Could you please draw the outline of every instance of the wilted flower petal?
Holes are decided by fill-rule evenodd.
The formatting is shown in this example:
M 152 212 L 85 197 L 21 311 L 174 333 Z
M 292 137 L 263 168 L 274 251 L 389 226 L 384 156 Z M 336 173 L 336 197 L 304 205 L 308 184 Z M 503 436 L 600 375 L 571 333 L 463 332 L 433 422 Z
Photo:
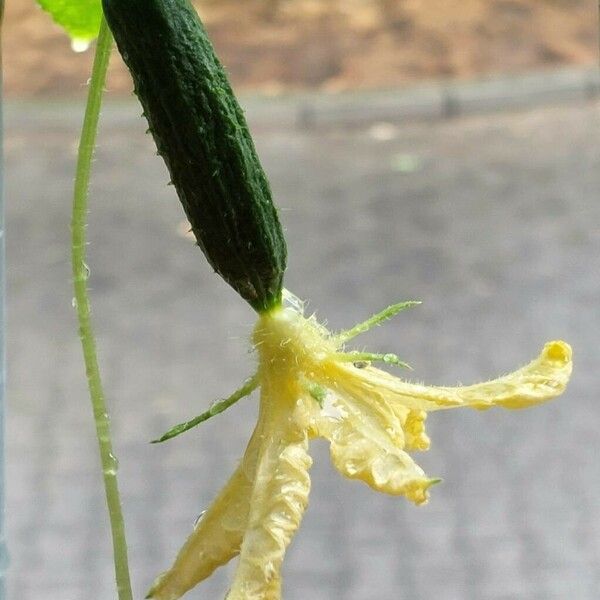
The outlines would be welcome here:
M 259 371 L 252 385 L 260 384 L 261 395 L 259 419 L 242 464 L 203 518 L 181 551 L 172 569 L 160 577 L 149 596 L 158 600 L 175 600 L 219 566 L 240 553 L 240 559 L 227 600 L 279 600 L 281 592 L 280 572 L 285 551 L 299 525 L 308 501 L 310 457 L 307 452 L 309 438 L 319 436 L 329 439 L 331 457 L 336 468 L 347 477 L 361 480 L 376 490 L 405 497 L 419 505 L 428 500 L 428 487 L 440 480 L 428 478 L 405 450 L 426 450 L 430 445 L 425 430 L 426 412 L 455 407 L 486 409 L 494 406 L 521 408 L 545 401 L 560 394 L 567 384 L 572 368 L 570 347 L 562 341 L 548 342 L 538 358 L 513 373 L 485 383 L 455 387 L 430 387 L 407 382 L 370 365 L 370 360 L 391 355 L 339 353 L 346 341 L 395 314 L 408 304 L 397 304 L 342 334 L 333 337 L 314 317 L 305 318 L 298 302 L 296 308 L 279 309 L 262 315 L 255 330 L 254 341 L 259 353 Z M 347 359 L 359 356 L 368 358 L 352 364 Z
M 523 408 L 546 401 L 560 394 L 564 391 L 572 370 L 571 347 L 563 341 L 553 341 L 546 344 L 539 357 L 520 369 L 510 374 L 488 382 L 468 386 L 442 387 L 420 385 L 406 382 L 384 371 L 371 367 L 363 369 L 355 369 L 341 362 L 327 368 L 328 378 L 334 379 L 339 387 L 352 395 L 363 394 L 376 400 L 382 398 L 393 404 L 397 403 L 409 409 L 431 411 L 464 406 L 479 409 L 501 406 L 507 408 Z
M 411 450 L 417 450 L 424 451 L 429 449 L 430 445 L 430 440 L 425 430 L 425 422 L 427 415 L 425 411 L 419 410 L 409 410 L 403 426 L 404 428 L 406 439 L 406 449 Z
M 299 525 L 308 502 L 310 483 L 308 472 L 312 462 L 307 452 L 308 436 L 302 418 L 295 418 L 297 386 L 275 377 L 275 381 L 264 382 L 261 398 L 261 415 L 259 421 L 261 443 L 255 481 L 251 494 L 248 523 L 241 549 L 240 560 L 231 589 L 227 597 L 228 600 L 275 600 L 279 599 L 280 571 L 286 549 Z
M 193 587 L 211 575 L 214 570 L 238 555 L 246 528 L 250 506 L 250 500 L 256 468 L 259 437 L 255 432 L 249 444 L 243 460 L 229 481 L 208 509 L 199 519 L 192 533 L 180 551 L 173 566 L 167 571 L 158 577 L 147 596 L 156 600 L 176 600 Z
M 435 481 L 426 477 L 424 472 L 402 448 L 403 444 L 398 439 L 394 440 L 374 415 L 367 410 L 359 410 L 351 400 L 340 397 L 337 401 L 346 416 L 340 419 L 323 418 L 319 421 L 318 430 L 319 434 L 329 440 L 332 463 L 346 477 L 363 481 L 376 490 L 393 495 L 403 495 L 417 504 L 423 504 L 427 499 L 426 489 Z

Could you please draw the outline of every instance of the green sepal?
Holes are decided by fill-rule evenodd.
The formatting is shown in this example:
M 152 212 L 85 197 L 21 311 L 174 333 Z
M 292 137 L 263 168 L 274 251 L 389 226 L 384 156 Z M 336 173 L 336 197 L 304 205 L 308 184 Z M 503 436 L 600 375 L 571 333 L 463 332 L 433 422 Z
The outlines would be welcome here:
M 312 382 L 310 382 L 307 386 L 308 393 L 318 404 L 322 409 L 324 407 L 324 403 L 327 396 L 327 389 L 319 384 Z
M 209 409 L 196 417 L 192 419 L 174 426 L 159 438 L 151 441 L 151 443 L 160 443 L 172 439 L 193 428 L 214 416 L 223 412 L 241 399 L 250 394 L 258 387 L 259 383 L 258 375 L 255 375 L 248 379 L 245 383 L 226 399 L 213 403 Z
M 334 359 L 346 362 L 361 363 L 382 362 L 389 365 L 402 367 L 411 370 L 413 369 L 409 364 L 401 360 L 397 355 L 390 353 L 375 353 L 355 351 L 351 351 L 349 352 L 341 352 L 334 355 Z
M 375 326 L 380 324 L 385 321 L 391 319 L 399 313 L 407 309 L 420 305 L 421 301 L 404 301 L 390 306 L 372 316 L 367 320 L 356 325 L 350 329 L 340 332 L 336 337 L 337 343 L 341 345 L 359 335 L 368 331 Z

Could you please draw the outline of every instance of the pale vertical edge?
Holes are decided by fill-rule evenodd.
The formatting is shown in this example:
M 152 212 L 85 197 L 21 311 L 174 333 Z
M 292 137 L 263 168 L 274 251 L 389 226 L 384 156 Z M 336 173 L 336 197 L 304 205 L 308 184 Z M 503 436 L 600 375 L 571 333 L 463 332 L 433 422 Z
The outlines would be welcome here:
M 72 232 L 72 260 L 74 292 L 80 335 L 102 466 L 102 471 L 112 536 L 115 573 L 119 600 L 132 600 L 132 596 L 124 522 L 117 480 L 117 461 L 113 453 L 109 418 L 98 363 L 95 340 L 92 327 L 90 302 L 87 291 L 86 240 L 86 224 L 89 181 L 103 91 L 112 45 L 112 37 L 106 22 L 102 17 L 97 44 L 82 130 L 79 145 L 73 201 Z
M 0 0 L 0 600 L 6 600 L 6 574 L 8 566 L 8 553 L 5 538 L 5 473 L 4 469 L 5 457 L 5 435 L 4 419 L 5 403 L 5 355 L 4 348 L 5 340 L 4 336 L 5 328 L 4 296 L 5 292 L 5 253 L 3 186 L 4 161 L 3 152 L 3 93 L 2 70 L 2 32 L 4 9 L 4 0 Z

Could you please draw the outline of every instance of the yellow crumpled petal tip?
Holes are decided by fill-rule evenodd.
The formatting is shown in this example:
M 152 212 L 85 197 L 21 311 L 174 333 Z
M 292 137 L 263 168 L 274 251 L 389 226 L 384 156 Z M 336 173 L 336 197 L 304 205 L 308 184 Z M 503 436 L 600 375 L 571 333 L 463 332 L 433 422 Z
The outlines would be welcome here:
M 511 409 L 526 408 L 551 399 L 561 394 L 565 389 L 572 373 L 572 347 L 562 340 L 555 340 L 546 343 L 538 358 L 518 372 L 513 375 L 514 393 L 505 398 L 499 398 L 494 404 Z
M 429 497 L 429 488 L 441 482 L 443 480 L 439 478 L 428 479 L 416 480 L 407 485 L 403 491 L 403 495 L 409 500 L 413 502 L 416 505 L 422 505 L 427 504 Z
M 546 343 L 542 352 L 542 357 L 549 361 L 556 362 L 565 365 L 572 362 L 572 349 L 569 344 L 561 340 L 556 340 Z
M 425 430 L 425 421 L 427 417 L 427 413 L 425 411 L 415 410 L 410 410 L 407 416 L 403 427 L 406 438 L 406 450 L 412 450 L 425 451 L 430 448 L 430 439 Z

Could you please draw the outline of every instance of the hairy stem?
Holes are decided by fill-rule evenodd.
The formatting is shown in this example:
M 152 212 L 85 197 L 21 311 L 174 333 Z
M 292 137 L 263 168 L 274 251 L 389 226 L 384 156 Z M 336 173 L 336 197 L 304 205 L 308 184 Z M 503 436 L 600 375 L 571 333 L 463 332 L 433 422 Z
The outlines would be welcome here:
M 105 490 L 112 534 L 114 562 L 119 600 L 132 600 L 125 529 L 117 481 L 117 461 L 113 453 L 110 430 L 110 424 L 97 360 L 96 345 L 91 322 L 91 311 L 87 288 L 88 268 L 85 262 L 86 252 L 86 221 L 88 192 L 92 158 L 95 144 L 102 96 L 113 38 L 103 18 L 100 28 L 78 153 L 72 215 L 72 263 L 75 303 L 79 325 L 79 333 L 82 346 L 100 453 Z
M 365 321 L 356 325 L 350 329 L 342 332 L 335 337 L 338 344 L 341 345 L 361 334 L 366 332 L 385 321 L 390 319 L 402 311 L 412 307 L 420 305 L 421 301 L 405 301 L 390 306 L 378 313 L 374 315 Z
M 250 378 L 237 390 L 227 398 L 213 403 L 211 407 L 200 415 L 188 421 L 179 424 L 173 427 L 159 438 L 151 441 L 151 443 L 160 443 L 171 439 L 195 427 L 201 423 L 223 412 L 241 399 L 249 395 L 257 388 L 260 383 L 258 373 Z

